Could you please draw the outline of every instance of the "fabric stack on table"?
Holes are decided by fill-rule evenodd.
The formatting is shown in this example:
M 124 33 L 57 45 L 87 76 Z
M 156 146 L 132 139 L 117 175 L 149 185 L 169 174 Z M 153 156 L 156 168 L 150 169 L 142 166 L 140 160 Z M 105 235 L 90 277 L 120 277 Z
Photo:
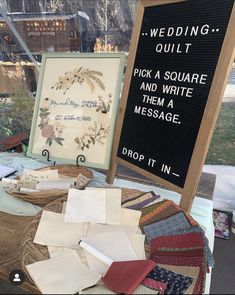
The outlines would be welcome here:
M 130 196 L 121 201 L 121 194 L 119 189 L 90 189 L 83 191 L 70 189 L 67 201 L 61 214 L 43 211 L 41 219 L 34 239 L 34 243 L 47 246 L 50 254 L 50 259 L 30 264 L 26 266 L 28 273 L 43 294 L 73 294 L 77 292 L 84 294 L 111 294 L 115 293 L 134 294 L 202 294 L 204 290 L 205 276 L 208 267 L 213 265 L 213 258 L 209 249 L 207 240 L 203 231 L 195 221 L 173 202 L 156 195 L 152 191 L 134 197 Z
M 169 294 L 202 294 L 204 291 L 205 277 L 207 271 L 209 271 L 209 266 L 213 267 L 214 261 L 210 250 L 208 246 L 208 241 L 203 231 L 195 221 L 178 206 L 174 202 L 167 200 L 161 200 L 156 203 L 149 204 L 147 207 L 141 208 L 139 206 L 143 200 L 138 205 L 138 197 L 133 200 L 128 200 L 123 205 L 127 208 L 133 208 L 141 210 L 142 213 L 140 221 L 140 226 L 142 231 L 146 236 L 150 249 L 150 259 L 154 261 L 158 265 L 148 275 L 142 284 L 155 290 L 159 290 L 159 283 L 163 283 L 161 292 Z

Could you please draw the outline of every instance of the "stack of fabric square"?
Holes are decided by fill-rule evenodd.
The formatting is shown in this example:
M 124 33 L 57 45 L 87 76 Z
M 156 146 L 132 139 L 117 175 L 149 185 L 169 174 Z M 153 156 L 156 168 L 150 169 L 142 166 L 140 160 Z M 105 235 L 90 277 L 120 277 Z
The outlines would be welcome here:
M 142 283 L 145 286 L 158 291 L 162 294 L 201 294 L 204 292 L 206 272 L 209 272 L 209 267 L 214 267 L 214 262 L 213 257 L 208 245 L 208 241 L 203 231 L 195 220 L 181 208 L 173 202 L 169 200 L 163 200 L 160 196 L 156 196 L 151 192 L 146 199 L 147 194 L 134 199 L 125 200 L 123 207 L 141 210 L 142 214 L 140 220 L 140 227 L 142 231 L 146 236 L 147 240 L 147 247 L 149 250 L 149 259 L 153 260 L 157 265 L 148 275 Z M 143 196 L 146 198 L 144 201 Z

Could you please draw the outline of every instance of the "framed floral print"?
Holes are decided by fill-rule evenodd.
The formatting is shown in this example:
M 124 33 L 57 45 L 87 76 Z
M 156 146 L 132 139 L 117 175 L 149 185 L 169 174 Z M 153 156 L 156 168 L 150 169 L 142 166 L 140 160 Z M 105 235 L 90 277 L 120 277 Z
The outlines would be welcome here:
M 108 169 L 111 155 L 113 136 L 122 82 L 125 57 L 125 54 L 119 53 L 50 53 L 43 56 L 42 65 L 39 80 L 29 144 L 28 156 L 41 159 L 45 159 L 45 151 L 49 156 L 50 160 L 75 164 L 78 156 L 82 156 L 84 160 L 83 165 L 96 168 Z

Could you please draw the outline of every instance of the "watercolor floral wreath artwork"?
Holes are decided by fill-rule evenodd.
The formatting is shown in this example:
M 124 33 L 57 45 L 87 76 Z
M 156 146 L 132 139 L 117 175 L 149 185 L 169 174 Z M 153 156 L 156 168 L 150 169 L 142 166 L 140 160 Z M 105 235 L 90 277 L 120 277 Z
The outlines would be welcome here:
M 110 131 L 110 127 L 104 127 L 103 124 L 99 124 L 95 121 L 92 125 L 88 127 L 88 132 L 85 132 L 81 137 L 77 137 L 73 140 L 77 143 L 78 150 L 79 149 L 83 151 L 85 149 L 89 149 L 91 146 L 96 144 L 97 143 L 101 143 L 99 144 L 104 145 L 104 138 L 105 140 Z
M 66 93 L 70 88 L 73 84 L 77 83 L 82 84 L 86 83 L 90 89 L 93 94 L 96 85 L 97 85 L 103 90 L 105 90 L 105 86 L 101 79 L 102 75 L 103 76 L 102 72 L 93 70 L 85 69 L 84 70 L 82 66 L 78 69 L 76 68 L 72 71 L 67 72 L 63 75 L 59 77 L 57 82 L 52 87 L 52 89 L 59 90 L 64 90 L 63 94 L 67 94 Z
M 100 123 L 100 125 L 96 120 L 92 125 L 88 127 L 88 131 L 86 132 L 81 136 L 74 139 L 77 145 L 77 148 L 83 151 L 84 149 L 88 149 L 93 145 L 97 143 L 104 145 L 104 140 L 108 137 L 110 130 L 110 126 L 106 127 L 104 124 Z M 109 94 L 109 98 L 107 102 L 107 104 L 104 100 L 103 97 L 99 95 L 98 97 L 98 101 L 97 105 L 96 112 L 99 112 L 103 114 L 107 114 L 110 110 L 112 101 L 111 96 L 112 98 L 112 94 Z
M 110 92 L 109 97 L 109 98 L 107 102 L 108 103 L 106 103 L 101 95 L 98 96 L 98 102 L 96 112 L 100 112 L 105 114 L 109 112 L 111 107 L 112 99 L 112 95 Z
M 78 70 L 77 68 L 73 71 L 67 72 L 63 75 L 58 78 L 58 82 L 52 86 L 52 89 L 59 90 L 64 90 L 63 94 L 65 94 L 75 82 L 81 83 L 86 83 L 92 93 L 95 89 L 95 85 L 98 85 L 105 92 L 105 85 L 99 77 L 103 76 L 102 72 L 93 70 L 85 69 L 84 70 L 81 66 Z M 64 139 L 61 135 L 63 131 L 64 126 L 58 123 L 53 124 L 49 122 L 50 110 L 46 107 L 42 107 L 39 114 L 40 120 L 38 127 L 41 129 L 41 136 L 46 138 L 45 144 L 51 146 L 54 142 L 62 146 Z M 104 139 L 109 135 L 110 126 L 106 127 L 102 124 L 98 127 L 98 123 L 94 122 L 93 126 L 88 126 L 88 132 L 84 133 L 84 135 L 80 137 L 76 137 L 74 140 L 77 144 L 78 149 L 84 150 L 85 148 L 89 149 L 91 144 L 95 145 L 97 143 L 104 144 Z M 111 92 L 108 96 L 108 100 L 106 103 L 102 95 L 98 95 L 98 101 L 96 105 L 96 112 L 101 112 L 102 114 L 106 114 L 110 111 L 112 102 L 112 95 Z M 44 99 L 49 101 L 49 98 Z
M 62 146 L 63 146 L 63 143 L 64 139 L 61 135 L 64 128 L 65 127 L 61 124 L 60 123 L 50 124 L 49 119 L 49 117 L 50 113 L 48 108 L 40 108 L 40 114 L 39 112 L 40 122 L 38 126 L 41 130 L 41 136 L 46 138 L 46 140 L 45 144 L 47 144 L 50 146 L 52 145 L 53 141 Z

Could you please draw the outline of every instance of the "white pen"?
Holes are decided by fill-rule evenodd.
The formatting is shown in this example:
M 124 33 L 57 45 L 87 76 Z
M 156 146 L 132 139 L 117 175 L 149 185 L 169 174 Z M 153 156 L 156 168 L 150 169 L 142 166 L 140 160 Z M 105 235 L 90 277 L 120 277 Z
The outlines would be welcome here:
M 18 184 L 18 180 L 9 178 L 1 178 L 1 181 L 5 183 L 16 184 Z
M 25 192 L 29 193 L 32 192 L 40 192 L 40 190 L 33 189 L 21 187 L 19 189 L 20 192 Z
M 104 254 L 98 250 L 96 249 L 92 246 L 86 243 L 85 241 L 81 240 L 79 243 L 80 246 L 89 253 L 96 257 L 98 259 L 105 264 L 109 266 L 113 263 L 113 260 L 109 257 Z
M 13 184 L 17 186 L 18 187 L 23 187 L 33 189 L 35 189 L 35 187 L 37 183 L 37 181 L 32 181 L 20 180 L 8 178 L 3 178 L 1 179 L 3 183 L 9 184 Z
M 75 185 L 74 181 L 61 180 L 59 181 L 41 181 L 36 184 L 35 189 L 44 190 L 53 189 L 64 190 L 68 190 L 73 186 Z

